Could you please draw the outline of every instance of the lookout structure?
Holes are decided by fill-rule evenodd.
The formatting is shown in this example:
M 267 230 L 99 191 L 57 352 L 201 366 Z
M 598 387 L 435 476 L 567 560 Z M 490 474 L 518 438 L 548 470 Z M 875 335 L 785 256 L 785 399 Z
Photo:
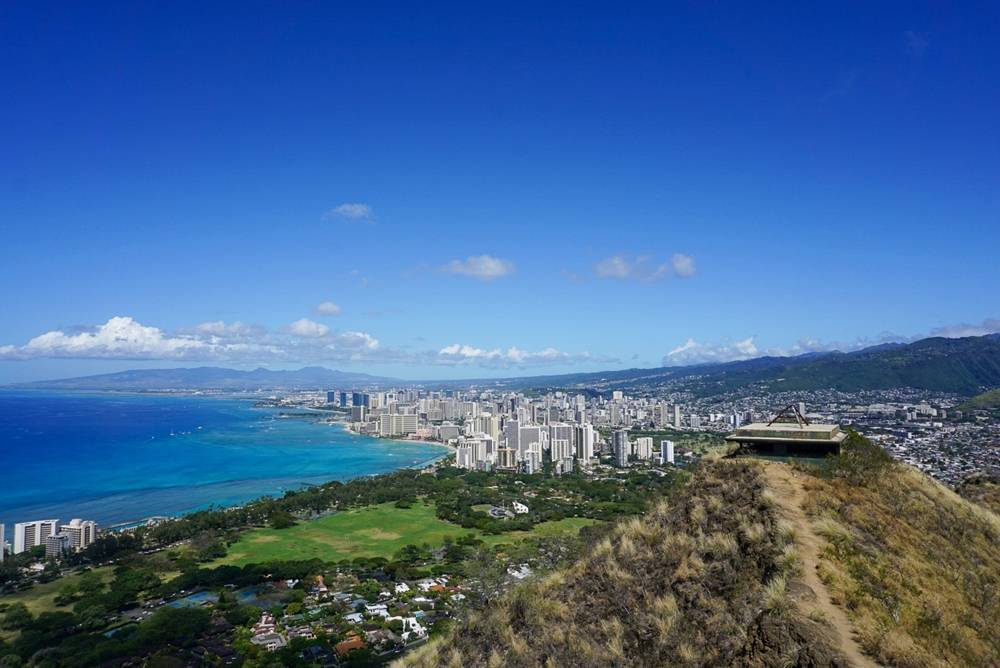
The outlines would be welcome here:
M 740 452 L 746 452 L 763 455 L 786 456 L 822 457 L 828 454 L 839 454 L 842 442 L 848 437 L 836 424 L 813 424 L 801 412 L 796 404 L 790 404 L 781 411 L 769 423 L 753 423 L 739 428 L 733 433 L 727 436 L 725 441 L 739 445 Z

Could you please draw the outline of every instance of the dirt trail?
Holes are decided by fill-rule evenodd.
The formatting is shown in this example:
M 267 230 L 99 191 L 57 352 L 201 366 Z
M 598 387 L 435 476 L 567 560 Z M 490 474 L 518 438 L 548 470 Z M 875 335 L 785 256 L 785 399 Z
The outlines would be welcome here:
M 778 463 L 767 463 L 765 467 L 765 473 L 771 489 L 781 510 L 782 516 L 794 527 L 796 544 L 802 564 L 802 582 L 815 594 L 807 600 L 796 601 L 806 615 L 814 610 L 820 611 L 835 634 L 839 650 L 854 667 L 861 668 L 878 668 L 879 664 L 863 653 L 855 637 L 855 630 L 843 609 L 831 602 L 829 593 L 817 574 L 819 555 L 823 542 L 815 533 L 802 507 L 805 496 L 800 475 L 786 465 Z

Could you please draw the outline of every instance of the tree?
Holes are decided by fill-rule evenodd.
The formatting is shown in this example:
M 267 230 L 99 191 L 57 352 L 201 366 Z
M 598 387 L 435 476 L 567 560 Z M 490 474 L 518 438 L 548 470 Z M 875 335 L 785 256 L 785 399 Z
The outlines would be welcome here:
M 20 602 L 15 602 L 8 606 L 0 626 L 3 630 L 16 630 L 25 628 L 32 623 L 33 619 L 32 615 L 24 603 Z
M 290 528 L 296 524 L 295 518 L 288 511 L 277 511 L 271 514 L 270 523 L 271 528 L 280 530 Z

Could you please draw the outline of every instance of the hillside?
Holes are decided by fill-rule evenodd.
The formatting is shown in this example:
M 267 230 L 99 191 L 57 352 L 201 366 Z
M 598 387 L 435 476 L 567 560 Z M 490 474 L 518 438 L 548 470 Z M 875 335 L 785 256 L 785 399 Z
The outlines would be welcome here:
M 956 490 L 959 495 L 970 502 L 980 505 L 995 513 L 1000 514 L 1000 475 L 995 474 L 991 475 L 981 473 L 967 478 L 960 484 Z
M 997 665 L 1000 648 L 1000 519 L 910 467 L 892 462 L 880 449 L 854 434 L 841 460 L 811 471 L 781 463 L 725 460 L 702 465 L 688 486 L 672 503 L 619 526 L 574 566 L 516 590 L 501 603 L 475 615 L 444 638 L 399 662 L 401 666 L 687 666 L 899 666 L 909 668 Z
M 662 504 L 644 517 L 621 524 L 578 563 L 535 584 L 519 588 L 502 603 L 474 616 L 450 635 L 400 662 L 405 666 L 631 666 L 698 665 L 753 666 L 780 665 L 837 666 L 849 665 L 836 649 L 835 633 L 825 624 L 799 613 L 791 597 L 800 585 L 792 533 L 779 516 L 758 463 L 726 461 L 703 466 L 673 505 Z
M 828 480 L 798 475 L 807 493 L 804 506 L 817 532 L 827 540 L 820 556 L 819 575 L 856 626 L 862 648 L 888 665 L 920 667 L 997 665 L 1000 648 L 1000 517 L 970 502 L 910 466 L 892 465 L 868 482 L 856 485 L 843 478 Z
M 1000 409 L 1000 389 L 994 389 L 975 396 L 959 405 L 958 408 L 962 410 L 989 410 Z
M 980 337 L 950 338 L 928 338 L 908 344 L 881 345 L 849 353 L 836 352 L 814 353 L 790 357 L 764 357 L 727 363 L 535 377 L 495 382 L 515 387 L 590 387 L 604 390 L 652 387 L 668 383 L 680 383 L 700 395 L 709 396 L 754 385 L 765 391 L 798 391 L 830 388 L 842 391 L 890 389 L 903 387 L 971 395 L 979 392 L 985 387 L 1000 385 L 1000 335 L 994 334 Z

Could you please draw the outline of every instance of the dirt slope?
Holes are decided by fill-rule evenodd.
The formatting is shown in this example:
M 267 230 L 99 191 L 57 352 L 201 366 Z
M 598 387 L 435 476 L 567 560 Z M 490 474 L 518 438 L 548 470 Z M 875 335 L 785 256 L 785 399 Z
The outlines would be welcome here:
M 880 665 L 864 654 L 858 641 L 856 631 L 843 609 L 832 602 L 829 592 L 818 576 L 820 550 L 824 540 L 815 533 L 803 507 L 806 497 L 802 479 L 804 475 L 781 463 L 768 463 L 764 468 L 769 487 L 774 494 L 782 516 L 793 526 L 795 533 L 795 542 L 802 565 L 801 579 L 807 591 L 793 592 L 792 596 L 800 610 L 806 615 L 819 616 L 827 623 L 834 633 L 832 639 L 836 648 L 855 668 L 872 668 Z

